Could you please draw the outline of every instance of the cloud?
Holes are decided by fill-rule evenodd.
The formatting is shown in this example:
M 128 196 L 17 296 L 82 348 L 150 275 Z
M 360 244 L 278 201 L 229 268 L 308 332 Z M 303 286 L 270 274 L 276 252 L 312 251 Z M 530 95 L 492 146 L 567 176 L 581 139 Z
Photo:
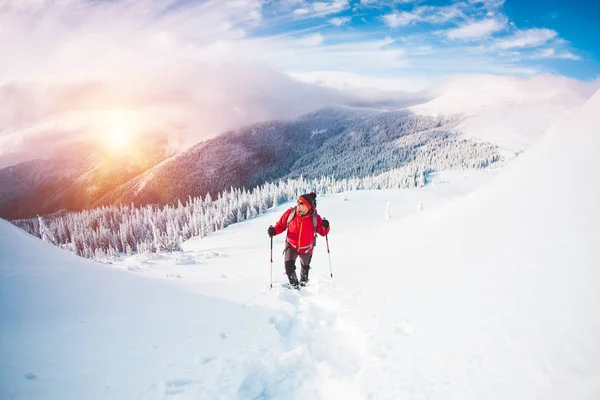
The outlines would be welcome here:
M 341 72 L 355 72 L 368 73 L 373 70 L 377 73 L 381 74 L 392 69 L 404 68 L 407 64 L 405 50 L 396 45 L 393 39 L 387 37 L 382 39 L 341 42 L 324 42 L 319 46 L 314 45 L 316 41 L 307 41 L 302 38 L 258 39 L 245 43 L 243 47 L 232 48 L 230 52 L 239 55 L 243 53 L 251 54 L 264 64 L 272 66 L 279 71 L 292 72 L 324 71 L 337 70 Z
M 484 20 L 467 23 L 457 28 L 446 31 L 446 35 L 449 39 L 472 40 L 486 38 L 499 31 L 505 29 L 507 22 L 505 19 L 497 19 L 493 18 Z
M 450 6 L 439 7 L 429 6 L 425 6 L 419 7 L 410 12 L 406 11 L 396 11 L 383 16 L 384 23 L 391 28 L 395 28 L 408 25 L 413 23 L 424 22 L 434 24 L 441 24 L 460 18 L 464 18 L 464 12 L 460 9 L 463 7 L 463 3 L 457 3 Z
M 420 2 L 423 0 L 360 0 L 360 5 L 365 6 L 371 5 L 372 4 L 376 4 L 382 6 L 392 6 L 398 4 L 407 4 Z
M 338 27 L 345 24 L 349 22 L 351 18 L 349 17 L 337 17 L 330 19 L 328 22 L 333 25 Z
M 564 59 L 577 60 L 581 60 L 581 57 L 574 54 L 567 50 L 559 51 L 553 48 L 547 48 L 539 51 L 528 57 L 534 59 Z
M 495 47 L 501 49 L 507 49 L 531 47 L 535 47 L 540 46 L 546 43 L 550 40 L 557 37 L 557 32 L 553 30 L 544 28 L 541 29 L 537 28 L 525 30 L 519 30 L 511 37 L 501 39 L 496 42 Z
M 286 2 L 288 6 L 298 6 L 298 8 L 293 9 L 292 14 L 294 18 L 291 20 L 301 20 L 321 18 L 343 11 L 350 8 L 349 0 L 318 1 L 310 3 L 306 1 L 299 1 Z M 278 10 L 277 14 L 280 21 L 285 21 L 289 20 L 288 11 L 281 2 L 265 3 L 269 4 L 273 7 Z
M 471 4 L 481 4 L 484 8 L 489 9 L 495 9 L 499 8 L 503 6 L 505 2 L 505 0 L 469 0 L 467 1 Z
M 383 16 L 384 23 L 391 28 L 395 28 L 408 25 L 412 23 L 420 20 L 420 15 L 415 12 L 408 12 L 402 11 L 404 12 L 396 12 L 389 14 Z
M 349 0 L 332 0 L 329 2 L 324 2 L 318 1 L 313 3 L 313 8 L 315 12 L 321 15 L 339 12 L 348 8 L 349 8 Z
M 61 1 L 40 1 L 9 3 L 8 11 L 3 12 L 0 33 L 0 54 L 3 61 L 0 65 L 0 75 L 8 79 L 25 77 L 58 75 L 83 76 L 118 72 L 123 69 L 157 63 L 157 60 L 176 60 L 182 57 L 188 57 L 188 52 L 217 41 L 244 38 L 246 29 L 259 23 L 261 19 L 261 3 L 257 0 L 239 0 L 224 7 L 221 1 L 211 0 L 200 3 L 184 3 L 177 8 L 173 7 L 174 2 L 154 2 L 126 0 L 120 2 L 75 0 Z M 17 10 L 9 4 L 21 4 Z
M 407 89 L 413 92 L 418 92 L 432 83 L 429 80 L 410 74 L 400 77 L 392 76 L 366 76 L 351 72 L 320 70 L 322 71 L 296 72 L 292 72 L 291 75 L 299 80 L 321 86 L 348 91 L 352 94 L 370 92 L 375 93 L 378 89 L 385 88 L 389 91 L 406 93 Z M 367 99 L 362 99 L 363 105 Z M 355 103 L 359 101 L 357 97 Z
M 106 123 L 117 112 L 131 117 L 130 129 L 140 136 L 167 135 L 172 142 L 185 147 L 242 125 L 270 119 L 290 118 L 326 105 L 344 103 L 349 97 L 333 90 L 295 81 L 283 73 L 260 64 L 251 50 L 255 43 L 247 38 L 247 31 L 262 23 L 261 2 L 252 0 L 188 2 L 102 1 L 67 0 L 59 2 L 41 0 L 5 2 L 0 21 L 0 136 L 0 160 L 5 156 L 13 162 L 52 154 L 53 149 L 74 141 L 96 139 L 106 133 Z M 306 47 L 320 44 L 324 38 L 320 35 L 304 37 Z
M 322 44 L 324 40 L 324 38 L 320 33 L 316 33 L 314 34 L 308 35 L 298 39 L 296 42 L 297 45 L 304 46 L 318 46 Z
M 10 156 L 13 162 L 18 154 L 21 161 L 44 154 L 49 156 L 60 147 L 75 141 L 88 140 L 100 140 L 111 130 L 124 126 L 130 133 L 139 137 L 165 137 L 180 150 L 196 143 L 240 126 L 266 120 L 291 118 L 327 105 L 347 103 L 350 98 L 345 94 L 329 89 L 296 81 L 286 75 L 253 63 L 245 63 L 242 70 L 236 60 L 213 65 L 195 61 L 145 70 L 115 78 L 95 81 L 66 81 L 16 83 L 0 85 L 0 100 L 4 106 L 0 112 L 0 165 L 4 155 Z
M 581 60 L 583 59 L 579 56 L 570 52 L 571 51 L 564 51 L 562 52 L 557 54 L 556 57 L 557 58 L 564 59 L 577 60 Z
M 544 49 L 537 53 L 538 54 L 533 55 L 534 58 L 551 58 L 555 56 L 556 54 L 556 52 L 554 48 L 547 48 L 549 49 Z

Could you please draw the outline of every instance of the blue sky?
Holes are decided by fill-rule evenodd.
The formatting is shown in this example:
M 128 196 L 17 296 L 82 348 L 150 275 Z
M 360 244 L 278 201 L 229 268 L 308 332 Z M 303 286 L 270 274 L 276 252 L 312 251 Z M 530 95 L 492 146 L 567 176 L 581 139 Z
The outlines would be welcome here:
M 175 65 L 190 61 L 213 62 L 231 61 L 260 64 L 303 81 L 341 87 L 349 85 L 412 91 L 420 90 L 455 74 L 484 73 L 500 75 L 532 76 L 543 73 L 557 74 L 582 80 L 592 80 L 600 76 L 600 41 L 596 24 L 600 17 L 600 1 L 504 0 L 247 0 L 5 0 L 0 19 L 0 58 L 10 61 L 0 67 L 3 77 L 28 78 L 41 74 L 95 75 L 160 63 Z
M 597 24 L 600 20 L 600 2 L 593 0 L 576 0 L 572 1 L 556 0 L 540 0 L 518 1 L 507 1 L 503 9 L 507 15 L 515 24 L 523 29 L 540 26 L 555 30 L 561 38 L 567 41 L 575 54 L 578 54 L 583 62 L 566 62 L 562 60 L 555 60 L 547 65 L 548 68 L 561 74 L 581 79 L 590 79 L 600 75 L 600 28 Z
M 321 69 L 383 77 L 402 75 L 433 82 L 448 74 L 463 73 L 481 73 L 531 75 L 547 72 L 585 80 L 595 79 L 600 73 L 600 41 L 596 25 L 600 17 L 600 2 L 592 1 L 521 0 L 445 1 L 382 0 L 324 1 L 284 0 L 269 2 L 262 7 L 262 23 L 249 31 L 252 37 L 271 37 L 279 35 L 312 41 L 314 47 L 310 53 L 314 59 L 328 59 L 330 54 L 338 54 L 343 62 L 336 65 L 332 60 L 330 66 L 298 63 L 294 66 L 284 64 L 283 68 L 301 75 Z M 357 55 L 364 58 L 364 63 L 350 62 L 347 52 L 339 52 L 339 46 L 355 43 L 359 46 L 378 41 L 387 42 L 378 50 Z M 382 57 L 386 62 L 369 61 L 369 57 L 387 51 L 389 57 Z M 394 51 L 398 52 L 394 58 L 390 53 Z

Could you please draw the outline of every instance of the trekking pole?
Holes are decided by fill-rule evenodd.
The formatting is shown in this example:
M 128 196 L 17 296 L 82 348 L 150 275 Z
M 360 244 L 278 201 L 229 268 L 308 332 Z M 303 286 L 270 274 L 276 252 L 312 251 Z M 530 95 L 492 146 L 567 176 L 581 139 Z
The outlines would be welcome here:
M 333 277 L 332 268 L 331 264 L 331 260 L 329 246 L 328 239 L 328 235 L 326 235 L 327 250 L 328 254 L 330 270 L 330 275 L 332 279 Z
M 271 244 L 270 249 L 270 265 L 271 269 L 270 274 L 270 287 L 272 290 L 272 278 L 273 260 L 273 238 L 271 235 L 270 240 Z

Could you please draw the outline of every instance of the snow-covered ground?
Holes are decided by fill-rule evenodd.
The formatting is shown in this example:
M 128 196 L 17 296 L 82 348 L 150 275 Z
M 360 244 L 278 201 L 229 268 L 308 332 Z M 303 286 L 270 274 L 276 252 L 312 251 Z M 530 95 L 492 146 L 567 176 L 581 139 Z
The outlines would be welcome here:
M 283 288 L 283 235 L 274 240 L 273 286 L 270 290 L 269 240 L 265 230 L 286 210 L 284 205 L 256 219 L 231 226 L 206 238 L 187 241 L 184 252 L 145 259 L 135 256 L 110 265 L 101 265 L 75 257 L 23 233 L 2 220 L 0 224 L 0 398 L 221 399 L 600 399 L 600 229 L 600 188 L 595 184 L 600 167 L 599 92 L 500 171 L 442 173 L 434 177 L 425 189 L 347 193 L 318 198 L 319 212 L 331 221 L 330 248 L 334 278 L 330 279 L 325 240 L 321 238 L 313 260 L 310 286 L 295 292 Z
M 465 138 L 497 144 L 502 155 L 508 159 L 513 158 L 539 138 L 555 123 L 572 111 L 580 107 L 600 86 L 600 82 L 584 83 L 560 76 L 543 75 L 531 78 L 524 78 L 507 76 L 470 75 L 454 77 L 435 89 L 439 94 L 431 101 L 408 108 L 418 114 L 435 116 L 439 115 L 460 114 L 464 116 L 464 120 L 455 129 Z

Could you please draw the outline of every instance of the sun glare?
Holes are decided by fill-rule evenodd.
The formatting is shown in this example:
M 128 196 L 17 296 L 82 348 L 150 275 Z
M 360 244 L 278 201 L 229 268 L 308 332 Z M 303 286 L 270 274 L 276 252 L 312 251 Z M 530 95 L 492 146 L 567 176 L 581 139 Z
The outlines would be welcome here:
M 131 136 L 125 129 L 116 129 L 108 133 L 107 138 L 108 146 L 110 151 L 114 153 L 122 153 L 127 151 L 130 144 L 130 140 Z
M 140 133 L 142 129 L 139 122 L 140 120 L 134 111 L 128 110 L 109 110 L 97 114 L 97 124 L 94 130 L 95 135 L 98 141 L 98 145 L 105 151 L 107 155 L 114 157 L 126 157 L 132 159 L 141 156 L 139 149 L 136 143 L 140 138 Z

